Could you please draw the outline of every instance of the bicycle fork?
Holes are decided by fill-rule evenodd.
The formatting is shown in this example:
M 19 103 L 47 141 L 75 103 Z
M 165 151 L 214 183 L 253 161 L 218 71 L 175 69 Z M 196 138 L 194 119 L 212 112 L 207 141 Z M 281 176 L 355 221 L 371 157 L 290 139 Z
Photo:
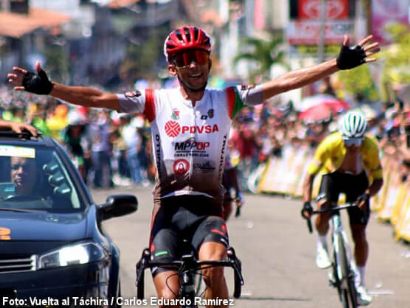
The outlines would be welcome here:
M 332 223 L 334 229 L 332 233 L 332 238 L 334 250 L 334 261 L 335 273 L 334 273 L 342 284 L 348 283 L 348 280 L 357 278 L 350 275 L 357 276 L 357 269 L 353 257 L 346 232 L 345 232 L 339 215 L 335 215 L 332 219 Z M 343 264 L 347 264 L 348 269 L 343 270 Z M 346 273 L 348 274 L 346 277 Z

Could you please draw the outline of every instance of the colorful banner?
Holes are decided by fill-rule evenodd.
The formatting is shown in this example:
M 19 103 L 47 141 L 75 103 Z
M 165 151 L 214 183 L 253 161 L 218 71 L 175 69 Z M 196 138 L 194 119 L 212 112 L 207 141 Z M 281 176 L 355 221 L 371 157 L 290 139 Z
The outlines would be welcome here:
M 320 0 L 298 0 L 298 19 L 319 20 L 321 17 L 321 5 L 324 5 L 326 10 L 326 20 L 339 20 L 348 18 L 349 8 L 349 0 L 328 0 L 324 1 Z
M 304 21 L 303 20 L 299 21 L 291 21 L 289 22 L 286 30 L 286 34 L 289 44 L 294 45 L 316 45 L 320 43 L 321 31 L 321 22 L 317 20 L 308 20 Z M 325 21 L 325 28 L 324 39 L 326 45 L 331 44 L 337 44 L 339 47 L 343 40 L 344 34 L 352 34 L 354 29 L 353 22 L 348 20 L 332 21 Z

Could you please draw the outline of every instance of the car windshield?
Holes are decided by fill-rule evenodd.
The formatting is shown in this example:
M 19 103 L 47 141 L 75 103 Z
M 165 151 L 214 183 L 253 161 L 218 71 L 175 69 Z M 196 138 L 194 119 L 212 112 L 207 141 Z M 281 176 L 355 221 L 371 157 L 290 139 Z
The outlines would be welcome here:
M 65 166 L 62 162 L 56 151 L 51 148 L 38 146 L 12 145 L 0 144 L 0 209 L 20 209 L 62 211 L 77 211 L 82 207 L 76 190 Z

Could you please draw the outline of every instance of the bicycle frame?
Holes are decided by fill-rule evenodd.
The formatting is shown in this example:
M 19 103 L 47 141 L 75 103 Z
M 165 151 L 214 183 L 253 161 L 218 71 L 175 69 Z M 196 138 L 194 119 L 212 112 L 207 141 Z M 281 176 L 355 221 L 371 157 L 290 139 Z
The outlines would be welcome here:
M 332 266 L 335 282 L 333 286 L 337 288 L 339 296 L 344 308 L 353 308 L 357 307 L 356 296 L 356 291 L 354 281 L 355 276 L 351 265 L 352 255 L 347 235 L 343 227 L 342 221 L 339 212 L 334 212 L 331 217 L 332 231 L 332 237 L 333 259 Z
M 331 213 L 330 221 L 331 225 L 332 253 L 332 273 L 331 285 L 338 289 L 339 298 L 344 308 L 354 308 L 358 307 L 357 303 L 356 292 L 354 281 L 355 275 L 352 266 L 352 255 L 347 234 L 345 232 L 340 214 L 340 210 L 346 209 L 350 207 L 354 207 L 358 205 L 354 203 L 346 203 L 346 204 L 313 211 L 312 214 L 319 214 L 327 212 Z M 308 219 L 307 221 L 310 234 L 313 231 L 310 219 Z
M 151 261 L 151 254 L 148 249 L 144 249 L 141 259 L 138 262 L 136 266 L 136 274 L 137 278 L 136 282 L 137 288 L 137 299 L 144 299 L 144 272 L 146 268 L 161 267 L 176 271 L 178 273 L 180 284 L 180 288 L 178 296 L 180 304 L 182 308 L 197 308 L 197 290 L 195 287 L 195 275 L 200 271 L 208 267 L 217 267 L 215 266 L 231 267 L 234 271 L 234 289 L 233 298 L 239 298 L 241 293 L 241 287 L 244 283 L 241 271 L 241 265 L 240 261 L 236 256 L 234 249 L 230 247 L 227 252 L 228 257 L 227 260 L 215 261 L 199 261 L 191 254 L 183 255 L 180 260 L 168 262 L 155 262 Z

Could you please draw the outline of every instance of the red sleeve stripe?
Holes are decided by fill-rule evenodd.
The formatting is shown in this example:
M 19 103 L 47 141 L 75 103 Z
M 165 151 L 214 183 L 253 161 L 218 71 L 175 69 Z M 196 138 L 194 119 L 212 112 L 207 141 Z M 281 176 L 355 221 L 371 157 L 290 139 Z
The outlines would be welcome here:
M 235 92 L 233 87 L 228 87 L 230 88 L 226 88 L 227 102 L 228 110 L 228 114 L 231 119 L 233 117 L 233 113 L 235 105 Z
M 144 115 L 149 122 L 152 122 L 155 118 L 155 107 L 154 94 L 154 90 L 152 89 L 146 89 L 145 92 L 145 104 Z

